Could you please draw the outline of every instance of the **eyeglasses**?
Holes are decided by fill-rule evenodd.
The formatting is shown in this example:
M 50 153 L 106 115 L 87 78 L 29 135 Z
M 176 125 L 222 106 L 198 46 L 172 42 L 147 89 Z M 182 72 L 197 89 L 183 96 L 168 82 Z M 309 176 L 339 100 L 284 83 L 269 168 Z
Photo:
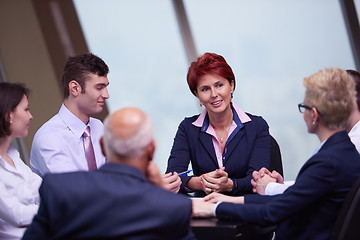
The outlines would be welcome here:
M 304 113 L 305 111 L 305 109 L 311 110 L 312 108 L 312 107 L 305 105 L 301 103 L 298 104 L 298 109 L 300 113 Z
M 298 109 L 300 113 L 304 113 L 305 111 L 305 109 L 311 110 L 313 107 L 308 106 L 301 103 L 298 104 Z M 315 108 L 320 116 L 324 116 L 317 110 L 316 106 Z

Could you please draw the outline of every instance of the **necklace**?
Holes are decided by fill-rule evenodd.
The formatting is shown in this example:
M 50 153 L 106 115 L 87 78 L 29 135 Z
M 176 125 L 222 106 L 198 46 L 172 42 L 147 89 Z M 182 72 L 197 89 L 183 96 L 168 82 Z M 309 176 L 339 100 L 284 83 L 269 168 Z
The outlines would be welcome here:
M 226 136 L 228 133 L 231 125 L 227 127 L 226 131 L 222 134 L 220 136 L 220 142 L 223 143 L 224 139 L 223 138 L 224 134 Z
M 223 136 L 221 134 L 220 138 L 220 142 L 223 143 Z M 225 132 L 225 134 L 226 134 L 226 133 Z
M 224 138 L 223 138 L 224 136 L 227 137 L 229 131 L 233 121 L 233 116 L 232 116 L 228 119 L 232 119 L 231 120 L 229 124 L 226 128 L 224 132 L 220 133 L 222 132 L 218 130 L 219 134 L 216 131 L 214 127 L 213 127 L 217 136 L 220 136 L 220 143 L 223 143 L 224 142 Z

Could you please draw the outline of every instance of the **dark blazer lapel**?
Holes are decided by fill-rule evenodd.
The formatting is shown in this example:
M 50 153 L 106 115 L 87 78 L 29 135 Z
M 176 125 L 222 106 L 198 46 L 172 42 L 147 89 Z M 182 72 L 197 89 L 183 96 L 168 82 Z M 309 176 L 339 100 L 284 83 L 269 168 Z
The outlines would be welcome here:
M 218 165 L 218 164 L 215 152 L 212 141 L 212 137 L 208 134 L 206 132 L 202 132 L 200 131 L 199 135 L 199 139 L 201 143 L 202 144 L 204 149 L 208 152 L 211 157 L 211 158 L 215 163 L 217 167 Z
M 230 141 L 227 146 L 226 153 L 226 157 L 224 162 L 224 166 L 225 164 L 231 155 L 231 154 L 238 146 L 240 141 L 243 137 L 245 133 L 245 128 L 242 126 L 232 139 L 230 139 Z

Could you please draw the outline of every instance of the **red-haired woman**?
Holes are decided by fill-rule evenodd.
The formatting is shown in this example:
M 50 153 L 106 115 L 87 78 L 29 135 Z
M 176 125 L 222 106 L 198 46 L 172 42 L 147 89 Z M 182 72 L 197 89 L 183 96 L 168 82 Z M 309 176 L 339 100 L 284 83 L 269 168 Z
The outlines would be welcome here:
M 269 165 L 270 157 L 270 140 L 267 122 L 263 118 L 246 113 L 239 108 L 232 100 L 235 84 L 235 77 L 231 68 L 222 56 L 212 53 L 206 53 L 191 64 L 187 76 L 187 80 L 190 90 L 199 100 L 204 109 L 200 115 L 186 118 L 181 122 L 175 137 L 168 163 L 167 172 L 175 172 L 179 173 L 187 170 L 191 161 L 194 176 L 181 176 L 180 192 L 202 191 L 208 194 L 212 192 L 220 192 L 232 195 L 238 195 L 251 192 L 252 188 L 251 181 L 253 171 Z

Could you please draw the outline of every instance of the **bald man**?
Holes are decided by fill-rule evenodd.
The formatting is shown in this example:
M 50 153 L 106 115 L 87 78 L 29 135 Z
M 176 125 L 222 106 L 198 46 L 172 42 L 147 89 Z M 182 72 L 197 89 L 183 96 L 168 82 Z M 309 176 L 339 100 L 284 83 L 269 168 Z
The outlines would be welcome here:
M 103 137 L 100 141 L 102 150 L 109 161 L 99 169 L 91 172 L 76 172 L 45 175 L 40 191 L 41 202 L 38 214 L 34 218 L 33 222 L 26 231 L 23 239 L 175 239 L 194 239 L 189 226 L 192 205 L 190 199 L 165 190 L 155 185 L 163 185 L 158 169 L 152 160 L 155 151 L 154 128 L 150 118 L 141 110 L 134 108 L 124 108 L 107 117 L 104 123 L 105 131 Z

